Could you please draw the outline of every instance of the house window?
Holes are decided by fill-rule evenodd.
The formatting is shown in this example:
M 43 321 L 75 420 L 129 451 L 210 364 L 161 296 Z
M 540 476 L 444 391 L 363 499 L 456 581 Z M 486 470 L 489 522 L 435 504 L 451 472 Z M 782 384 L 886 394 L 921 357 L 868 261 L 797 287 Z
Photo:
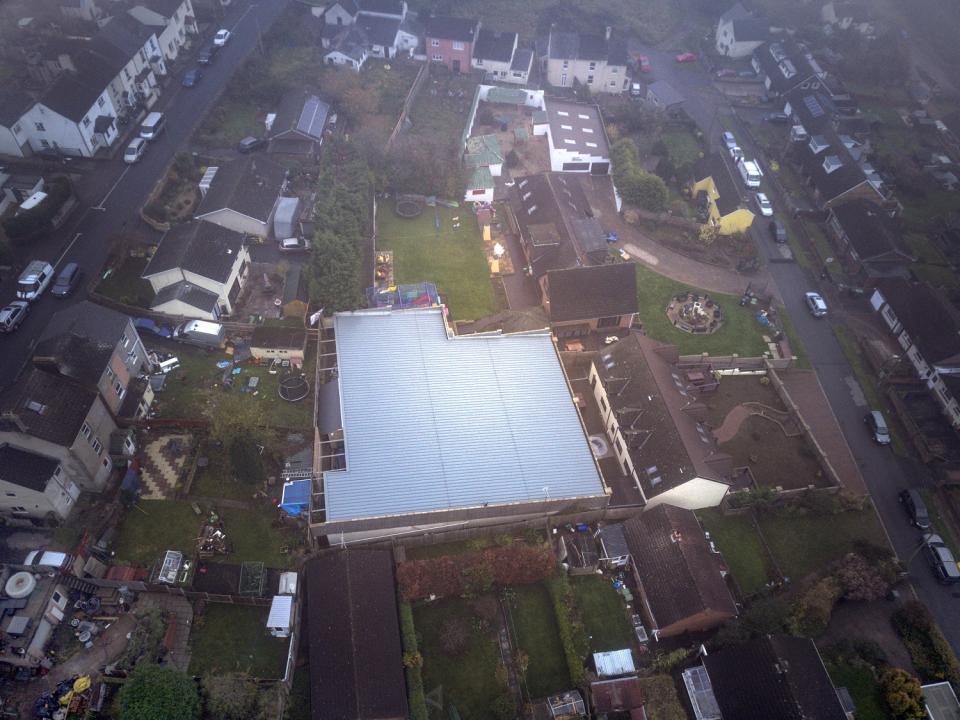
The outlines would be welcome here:
M 589 65 L 589 70 L 593 71 L 594 70 L 596 69 L 596 62 L 590 62 Z
M 433 57 L 433 61 L 438 62 L 442 62 L 444 58 L 443 59 L 443 55 L 439 54 L 434 54 Z
M 41 144 L 43 148 L 48 149 L 50 148 L 50 144 L 47 140 L 43 139 L 42 138 L 41 143 Z
M 95 437 L 92 443 L 92 447 L 95 453 L 99 456 L 102 452 L 103 447 L 101 442 Z
M 85 437 L 83 438 L 89 439 L 92 433 L 92 430 L 88 423 L 84 422 L 81 429 L 81 434 Z
M 620 322 L 620 316 L 612 316 L 608 317 L 603 317 L 598 320 L 598 328 L 609 328 L 618 326 Z
M 147 58 L 145 52 L 141 49 L 139 53 L 139 56 L 142 62 L 146 62 Z
M 616 85 L 616 81 L 612 80 L 611 80 L 609 84 L 611 87 L 615 87 Z
M 440 46 L 440 42 L 439 40 L 434 38 L 435 39 L 431 39 L 431 46 L 434 47 L 438 47 Z
M 114 389 L 118 398 L 122 398 L 124 396 L 125 390 L 124 386 L 118 381 L 114 383 Z
M 464 42 L 454 41 L 452 45 L 454 51 L 460 51 L 464 50 Z
M 522 78 L 523 76 L 524 75 L 520 72 L 516 72 L 516 71 L 512 73 L 513 77 L 518 78 Z
M 621 456 L 624 452 L 624 448 L 621 439 L 618 437 L 615 443 L 616 447 L 618 451 Z
M 14 506 L 10 509 L 14 512 L 24 513 L 26 512 L 26 508 L 22 506 Z
M 35 127 L 38 132 L 45 132 L 45 128 L 43 124 L 39 122 L 35 122 Z
M 125 350 L 128 347 L 130 343 L 130 339 L 124 333 L 122 340 L 122 346 Z
M 89 117 L 84 117 L 82 123 L 84 127 L 89 127 L 91 123 Z
M 105 457 L 102 461 L 102 465 L 104 468 L 108 468 L 110 464 L 110 461 L 106 458 Z
M 599 400 L 600 400 L 600 405 L 604 413 L 605 413 L 609 410 L 608 405 L 605 397 L 601 396 Z
M 128 69 L 124 67 L 124 74 L 127 81 L 131 81 L 131 75 Z
M 618 72 L 618 68 L 614 67 L 613 66 L 610 70 L 611 74 L 617 74 Z
M 63 597 L 60 593 L 55 591 L 52 595 L 52 600 L 53 602 L 58 604 L 62 601 Z
M 97 101 L 98 107 L 103 107 L 105 103 L 105 98 L 101 96 Z
M 15 493 L 8 492 L 6 493 L 5 493 L 7 497 L 16 497 Z
M 112 382 L 115 379 L 116 375 L 112 368 L 108 366 L 106 369 L 106 373 L 108 380 L 108 381 Z
M 563 69 L 568 69 L 569 65 L 569 62 L 566 60 L 564 60 L 562 66 Z
M 58 465 L 56 469 L 53 474 L 54 479 L 55 478 L 59 478 L 62 474 L 62 470 L 61 466 Z
M 587 84 L 593 84 L 594 80 L 594 76 L 592 75 L 588 75 L 587 80 Z
M 21 132 L 22 128 L 21 124 L 19 123 L 18 123 L 14 125 L 13 130 L 14 134 L 18 134 Z
M 477 58 L 476 61 L 477 66 L 482 66 L 483 64 L 483 59 L 479 58 Z

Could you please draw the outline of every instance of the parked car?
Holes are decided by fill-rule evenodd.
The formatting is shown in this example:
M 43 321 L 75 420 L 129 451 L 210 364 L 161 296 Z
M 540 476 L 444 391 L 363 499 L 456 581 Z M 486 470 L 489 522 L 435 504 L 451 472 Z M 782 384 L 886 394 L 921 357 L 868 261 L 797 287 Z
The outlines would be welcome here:
M 899 499 L 908 515 L 912 524 L 921 530 L 926 530 L 930 528 L 930 523 L 929 514 L 924 501 L 919 492 L 915 489 L 908 489 L 903 491 L 899 495 Z
M 286 252 L 303 252 L 309 250 L 309 244 L 306 239 L 295 237 L 278 240 L 279 250 Z
M 773 209 L 772 204 L 766 194 L 761 192 L 758 192 L 755 197 L 757 205 L 762 216 L 767 217 L 773 217 Z
M 786 231 L 782 223 L 776 219 L 771 219 L 769 226 L 770 233 L 773 240 L 778 243 L 787 243 L 787 236 Z
M 148 333 L 163 338 L 172 338 L 174 330 L 172 326 L 158 323 L 151 319 L 147 318 L 134 318 L 133 323 L 139 333 Z
M 723 142 L 725 146 L 728 150 L 738 146 L 737 141 L 735 137 L 732 132 L 724 131 L 721 136 Z
M 753 79 L 757 77 L 757 74 L 752 70 L 744 70 L 736 73 L 737 77 L 743 79 Z
M 231 36 L 231 32 L 226 29 L 220 29 L 216 34 L 213 39 L 213 45 L 220 47 L 225 46 L 229 40 Z
M 641 73 L 651 73 L 652 69 L 648 56 L 639 56 L 638 63 L 639 69 Z
M 213 45 L 208 45 L 199 51 L 196 60 L 198 64 L 205 65 L 212 63 L 219 49 L 219 46 Z
M 729 153 L 734 162 L 740 161 L 744 157 L 742 149 L 738 145 L 734 145 L 728 148 Z
M 72 557 L 65 553 L 61 552 L 38 550 L 34 550 L 28 553 L 22 564 L 29 567 L 43 567 L 57 569 L 65 569 L 72 563 Z
M 734 77 L 737 75 L 736 71 L 730 68 L 724 68 L 716 71 L 716 77 L 721 78 L 729 78 Z
M 20 300 L 12 302 L 0 311 L 0 332 L 7 333 L 12 332 L 18 328 L 25 318 L 29 309 L 29 303 L 25 301 Z
M 237 150 L 239 153 L 244 154 L 250 153 L 263 148 L 266 146 L 267 142 L 266 140 L 251 136 L 247 136 L 238 142 Z
M 890 444 L 891 441 L 887 424 L 883 415 L 879 410 L 873 410 L 865 416 L 865 422 L 872 437 L 878 444 L 885 445 Z
M 198 68 L 194 68 L 185 73 L 181 83 L 183 87 L 190 88 L 195 87 L 199 82 L 202 76 L 202 72 Z
M 805 295 L 805 301 L 811 313 L 814 317 L 823 317 L 827 315 L 827 305 L 820 294 L 813 292 L 807 292 Z
M 54 274 L 54 270 L 51 264 L 45 261 L 35 260 L 29 262 L 20 275 L 17 282 L 16 296 L 20 300 L 31 302 L 39 298 L 50 284 Z
M 960 570 L 950 550 L 939 535 L 930 533 L 924 536 L 923 543 L 924 553 L 938 582 L 945 584 L 952 584 L 960 582 Z
M 692 63 L 697 61 L 698 56 L 695 53 L 685 52 L 676 55 L 675 59 L 677 63 Z
M 52 295 L 58 297 L 66 297 L 71 294 L 78 284 L 82 273 L 77 263 L 71 262 L 64 266 L 58 275 L 51 290 Z
M 642 88 L 641 83 L 637 82 L 633 82 L 630 86 L 630 96 L 636 98 L 640 98 L 642 95 Z
M 218 323 L 200 320 L 190 320 L 176 327 L 173 334 L 173 339 L 189 344 L 205 347 L 223 348 L 226 337 L 226 332 L 223 326 Z
M 147 147 L 147 141 L 141 137 L 137 137 L 130 142 L 125 151 L 123 158 L 125 163 L 130 164 L 135 164 L 141 159 L 145 152 Z
M 787 114 L 780 112 L 772 112 L 774 113 L 769 113 L 764 116 L 764 121 L 773 124 L 790 124 L 790 118 Z

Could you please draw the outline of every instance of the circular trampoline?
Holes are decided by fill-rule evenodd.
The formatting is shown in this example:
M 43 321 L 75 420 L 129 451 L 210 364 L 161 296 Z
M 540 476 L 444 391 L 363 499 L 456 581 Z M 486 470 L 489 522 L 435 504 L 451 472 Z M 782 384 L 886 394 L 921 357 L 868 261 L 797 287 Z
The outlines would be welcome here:
M 300 401 L 308 396 L 310 389 L 304 375 L 297 375 L 284 378 L 279 382 L 278 393 L 281 398 L 289 402 L 295 402 Z
M 395 213 L 401 217 L 411 219 L 420 215 L 423 211 L 423 203 L 413 198 L 400 196 L 397 200 L 395 206 Z

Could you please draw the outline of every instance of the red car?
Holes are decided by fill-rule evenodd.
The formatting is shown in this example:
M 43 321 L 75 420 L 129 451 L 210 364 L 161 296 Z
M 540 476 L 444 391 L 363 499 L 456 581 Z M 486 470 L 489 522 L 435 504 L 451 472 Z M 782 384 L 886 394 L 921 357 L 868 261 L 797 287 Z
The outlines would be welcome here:
M 675 59 L 677 63 L 691 63 L 697 61 L 697 55 L 694 53 L 685 52 L 677 55 Z
M 640 72 L 643 73 L 648 73 L 652 71 L 652 70 L 648 56 L 639 56 L 638 60 Z

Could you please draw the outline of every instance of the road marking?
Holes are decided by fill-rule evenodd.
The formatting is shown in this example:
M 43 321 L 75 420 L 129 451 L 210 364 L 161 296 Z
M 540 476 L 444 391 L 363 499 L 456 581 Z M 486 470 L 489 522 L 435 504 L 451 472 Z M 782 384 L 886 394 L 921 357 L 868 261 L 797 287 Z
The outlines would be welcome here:
M 91 209 L 100 210 L 105 210 L 104 204 L 132 167 L 132 165 L 128 165 L 115 183 L 110 189 L 97 206 L 95 206 Z
M 60 256 L 54 264 L 54 271 L 62 261 L 78 239 L 82 236 L 82 233 L 77 232 L 67 247 Z
M 252 8 L 254 6 L 248 6 L 248 7 L 233 26 L 230 30 L 231 36 L 236 29 L 240 25 Z

